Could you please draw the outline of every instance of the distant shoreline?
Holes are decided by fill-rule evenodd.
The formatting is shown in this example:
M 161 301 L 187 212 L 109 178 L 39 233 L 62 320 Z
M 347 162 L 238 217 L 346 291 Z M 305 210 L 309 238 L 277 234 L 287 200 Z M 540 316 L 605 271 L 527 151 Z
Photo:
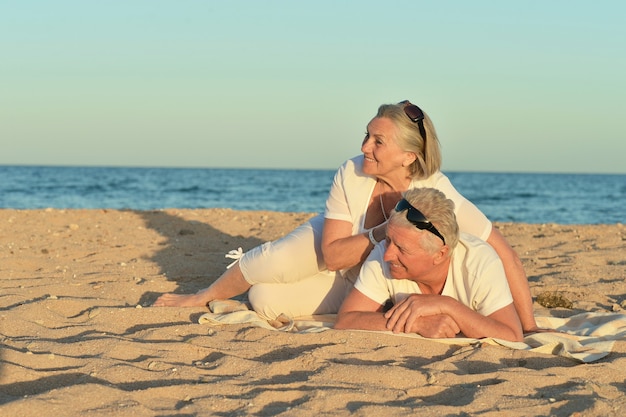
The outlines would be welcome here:
M 299 171 L 330 172 L 334 173 L 338 167 L 321 168 L 315 167 L 256 167 L 252 166 L 238 167 L 216 166 L 164 166 L 142 165 L 82 165 L 78 164 L 74 165 L 62 164 L 26 164 L 0 163 L 0 169 L 5 168 L 37 168 L 60 169 L 120 169 L 143 170 L 218 170 L 245 171 Z M 626 172 L 596 172 L 548 171 L 517 171 L 489 170 L 457 169 L 442 169 L 443 174 L 462 174 L 467 173 L 471 174 L 524 175 L 594 175 L 625 176 Z
M 197 209 L 226 207 L 241 210 L 267 210 L 279 212 L 323 212 L 335 172 L 328 170 L 313 171 L 237 169 L 212 169 L 40 168 L 34 167 L 12 168 L 0 168 L 3 180 L 0 184 L 0 207 L 24 209 L 66 208 L 155 210 L 167 207 Z M 448 172 L 447 176 L 457 191 L 474 204 L 492 221 L 532 223 L 583 224 L 612 224 L 624 221 L 623 201 L 626 201 L 626 175 L 538 174 Z
M 134 212 L 138 213 L 179 212 L 197 212 L 202 213 L 214 211 L 219 212 L 233 212 L 233 214 L 239 213 L 246 216 L 252 215 L 253 216 L 281 215 L 294 216 L 307 219 L 323 213 L 310 212 L 304 211 L 293 211 L 285 212 L 269 210 L 249 210 L 235 209 L 224 207 L 202 208 L 183 208 L 169 207 L 150 209 L 131 209 L 109 208 L 105 207 L 101 208 L 63 208 L 50 207 L 46 208 L 0 208 L 0 213 L 13 211 L 20 212 L 51 212 L 66 213 L 71 216 L 74 213 L 86 211 L 84 212 Z M 623 227 L 623 222 L 609 223 L 596 223 L 592 224 L 584 223 L 570 223 L 564 224 L 552 222 L 540 223 L 519 222 L 507 221 L 492 221 L 493 225 L 499 228 L 513 225 L 528 226 L 572 227 L 581 226 L 610 226 Z

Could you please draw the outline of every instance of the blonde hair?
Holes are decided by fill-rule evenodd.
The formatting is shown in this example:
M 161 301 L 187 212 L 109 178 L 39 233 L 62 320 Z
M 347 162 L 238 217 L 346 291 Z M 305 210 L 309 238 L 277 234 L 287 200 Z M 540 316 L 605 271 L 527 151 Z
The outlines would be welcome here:
M 446 198 L 445 194 L 438 190 L 433 188 L 416 188 L 408 191 L 404 194 L 404 198 L 415 208 L 421 212 L 437 229 L 444 238 L 446 244 L 450 249 L 450 255 L 458 242 L 459 236 L 459 230 L 454 211 L 454 202 Z M 400 226 L 411 228 L 416 228 L 402 213 L 394 210 L 389 221 Z M 441 246 L 439 238 L 427 230 L 423 230 L 425 236 L 429 234 L 431 238 L 427 240 L 429 245 L 423 249 L 434 251 L 438 250 Z
M 424 111 L 424 118 L 423 123 L 426 134 L 426 141 L 421 135 L 419 129 L 418 124 L 414 122 L 405 114 L 403 104 L 384 104 L 379 107 L 376 118 L 387 118 L 394 122 L 398 133 L 396 138 L 399 146 L 405 151 L 415 153 L 416 159 L 409 168 L 412 177 L 418 179 L 425 179 L 439 171 L 442 163 L 440 144 L 433 124 L 428 115 Z

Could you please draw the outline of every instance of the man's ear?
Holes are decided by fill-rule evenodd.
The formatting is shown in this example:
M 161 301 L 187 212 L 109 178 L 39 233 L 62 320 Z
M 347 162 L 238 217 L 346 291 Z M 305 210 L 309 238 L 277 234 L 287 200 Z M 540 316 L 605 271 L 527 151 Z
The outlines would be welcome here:
M 448 245 L 443 245 L 437 252 L 433 258 L 434 265 L 438 265 L 443 262 L 448 258 L 448 254 L 450 249 Z

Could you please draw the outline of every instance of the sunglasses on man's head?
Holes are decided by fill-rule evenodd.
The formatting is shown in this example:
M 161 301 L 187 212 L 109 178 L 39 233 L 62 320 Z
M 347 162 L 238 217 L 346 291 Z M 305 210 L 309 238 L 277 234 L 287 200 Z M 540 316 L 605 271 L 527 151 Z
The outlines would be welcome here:
M 405 100 L 398 103 L 403 106 L 403 109 L 408 118 L 413 122 L 418 124 L 419 130 L 424 142 L 424 153 L 425 155 L 426 143 L 426 134 L 424 126 L 423 121 L 425 117 L 423 111 L 417 106 L 411 103 L 407 100 Z
M 445 239 L 432 223 L 425 217 L 423 213 L 410 204 L 407 200 L 403 198 L 399 201 L 395 207 L 395 212 L 401 212 L 407 209 L 406 217 L 408 221 L 421 230 L 426 230 L 430 232 L 441 239 L 445 246 Z

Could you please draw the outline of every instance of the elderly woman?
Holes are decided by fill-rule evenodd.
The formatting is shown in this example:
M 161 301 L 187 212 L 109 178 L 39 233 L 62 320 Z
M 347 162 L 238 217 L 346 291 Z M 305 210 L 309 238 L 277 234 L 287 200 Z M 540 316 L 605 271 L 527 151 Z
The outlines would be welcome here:
M 486 240 L 497 252 L 503 263 L 516 308 L 525 331 L 537 330 L 528 283 L 519 258 L 503 237 L 480 210 L 456 191 L 446 176 L 440 172 L 441 156 L 438 139 L 430 118 L 418 107 L 407 101 L 380 106 L 376 115 L 368 124 L 361 148 L 362 154 L 345 162 L 337 172 L 327 200 L 325 213 L 312 219 L 281 239 L 263 244 L 245 253 L 238 263 L 225 271 L 211 286 L 194 294 L 164 294 L 155 301 L 154 306 L 204 306 L 212 300 L 229 298 L 249 290 L 248 298 L 255 311 L 272 319 L 283 313 L 293 317 L 302 315 L 336 313 L 346 295 L 351 289 L 361 265 L 377 242 L 385 238 L 388 216 L 404 192 L 414 188 L 429 187 L 438 189 L 454 202 L 456 215 L 460 230 Z

